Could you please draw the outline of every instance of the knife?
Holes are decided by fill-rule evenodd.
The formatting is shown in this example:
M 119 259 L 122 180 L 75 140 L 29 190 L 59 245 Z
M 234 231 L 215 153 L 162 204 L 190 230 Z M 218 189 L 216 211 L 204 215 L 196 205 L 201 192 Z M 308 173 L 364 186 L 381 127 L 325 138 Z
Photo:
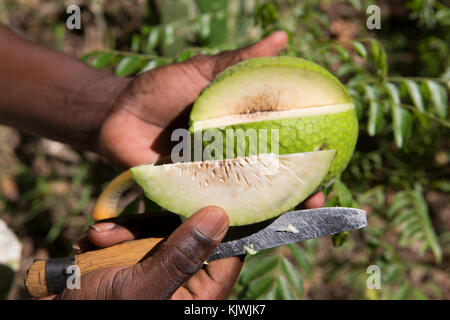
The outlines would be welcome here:
M 363 210 L 352 208 L 333 207 L 293 211 L 288 212 L 272 219 L 246 226 L 230 227 L 225 237 L 208 258 L 208 261 L 249 253 L 253 253 L 262 250 L 346 231 L 359 229 L 367 226 L 366 214 Z M 29 293 L 35 297 L 42 297 L 61 292 L 66 286 L 68 278 L 72 273 L 74 264 L 78 267 L 81 275 L 97 269 L 115 266 L 130 266 L 137 263 L 152 253 L 152 251 L 165 237 L 159 238 L 148 238 L 126 242 L 108 248 L 91 251 L 70 257 L 34 261 L 27 271 L 25 277 L 25 285 Z

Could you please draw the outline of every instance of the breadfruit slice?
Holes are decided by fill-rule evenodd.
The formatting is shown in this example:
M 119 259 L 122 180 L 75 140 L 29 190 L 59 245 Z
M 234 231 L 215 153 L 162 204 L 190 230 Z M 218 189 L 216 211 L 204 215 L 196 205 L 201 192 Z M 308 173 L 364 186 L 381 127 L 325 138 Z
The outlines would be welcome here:
M 135 180 L 143 189 L 147 197 L 162 207 L 181 216 L 188 217 L 203 207 L 211 205 L 222 207 L 229 215 L 230 225 L 245 225 L 269 219 L 291 209 L 301 202 L 316 190 L 326 175 L 335 155 L 335 150 L 319 151 L 284 155 L 268 154 L 253 155 L 230 159 L 157 165 L 151 164 L 131 168 L 131 172 Z

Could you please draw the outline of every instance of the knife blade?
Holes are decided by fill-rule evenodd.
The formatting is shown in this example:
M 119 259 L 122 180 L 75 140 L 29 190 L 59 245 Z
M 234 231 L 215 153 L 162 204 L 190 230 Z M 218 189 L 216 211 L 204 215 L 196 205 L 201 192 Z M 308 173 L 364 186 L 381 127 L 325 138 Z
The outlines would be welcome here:
M 285 213 L 270 222 L 270 224 L 251 234 L 234 240 L 222 241 L 213 252 L 208 259 L 210 261 L 227 257 L 239 255 L 246 253 L 249 247 L 256 251 L 272 248 L 292 243 L 325 236 L 345 231 L 359 229 L 367 226 L 367 220 L 365 211 L 353 208 L 335 207 L 293 211 Z

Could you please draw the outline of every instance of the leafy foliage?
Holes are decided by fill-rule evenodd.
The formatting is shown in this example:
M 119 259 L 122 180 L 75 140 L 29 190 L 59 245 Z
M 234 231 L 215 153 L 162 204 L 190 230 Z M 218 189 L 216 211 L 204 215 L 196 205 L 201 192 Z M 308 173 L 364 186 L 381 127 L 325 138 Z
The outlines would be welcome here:
M 382 41 L 367 33 L 357 38 L 335 40 L 325 33 L 331 26 L 330 17 L 316 1 L 257 1 L 250 10 L 241 3 L 231 10 L 233 1 L 219 1 L 219 8 L 203 7 L 201 1 L 188 1 L 189 7 L 177 2 L 182 11 L 191 6 L 196 9 L 189 19 L 163 19 L 161 24 L 143 27 L 140 34 L 133 36 L 129 51 L 99 51 L 85 57 L 85 61 L 98 68 L 112 67 L 118 75 L 127 76 L 140 73 L 167 64 L 185 60 L 197 54 L 213 54 L 221 50 L 235 48 L 282 28 L 289 34 L 289 46 L 285 54 L 310 59 L 333 71 L 346 85 L 354 101 L 360 124 L 360 142 L 348 170 L 325 192 L 328 196 L 327 206 L 369 207 L 381 226 L 370 226 L 361 232 L 370 250 L 365 257 L 367 265 L 375 260 L 385 272 L 384 285 L 388 287 L 381 296 L 377 292 L 364 290 L 360 266 L 349 272 L 352 286 L 358 285 L 367 298 L 426 298 L 426 294 L 407 279 L 411 268 L 400 259 L 392 247 L 389 254 L 379 254 L 379 249 L 388 246 L 383 240 L 391 231 L 399 236 L 398 245 L 407 249 L 419 242 L 421 256 L 430 249 L 438 264 L 442 259 L 442 250 L 436 233 L 430 221 L 428 205 L 424 197 L 424 188 L 448 185 L 448 180 L 434 180 L 443 169 L 434 166 L 427 174 L 419 168 L 440 145 L 433 144 L 434 139 L 441 139 L 449 130 L 448 107 L 449 71 L 441 77 L 424 77 L 391 75 L 389 68 L 389 56 Z M 235 296 L 242 299 L 300 299 L 303 295 L 303 278 L 311 276 L 314 255 L 297 245 L 291 245 L 286 248 L 264 252 L 249 257 L 235 289 Z M 444 17 L 448 16 L 448 8 L 435 1 L 408 1 L 408 6 L 412 9 L 411 18 L 428 28 L 436 28 L 447 23 Z M 349 232 L 331 236 L 337 251 L 352 246 Z M 367 5 L 364 1 L 347 1 L 361 17 Z M 387 192 L 393 192 L 394 196 L 385 214 Z M 372 143 L 371 151 L 359 145 L 364 143 Z M 216 33 L 221 33 L 221 41 L 213 40 Z M 408 157 L 417 157 L 416 161 L 408 161 Z
M 444 1 L 410 0 L 398 5 L 406 13 L 391 17 L 383 11 L 382 30 L 370 31 L 365 29 L 366 9 L 374 1 L 358 0 L 341 1 L 241 0 L 167 0 L 151 2 L 150 18 L 137 32 L 129 37 L 129 43 L 86 54 L 82 60 L 97 69 L 109 70 L 120 76 L 134 76 L 161 66 L 186 60 L 198 54 L 211 54 L 247 45 L 276 30 L 283 29 L 289 36 L 289 46 L 283 54 L 312 60 L 330 70 L 345 84 L 354 101 L 360 127 L 358 144 L 351 163 L 339 179 L 325 191 L 327 198 L 326 206 L 363 207 L 368 213 L 369 226 L 359 231 L 342 233 L 325 239 L 311 240 L 248 256 L 232 297 L 243 299 L 299 299 L 313 291 L 321 276 L 321 283 L 336 283 L 342 293 L 336 297 L 375 299 L 412 299 L 441 298 L 442 294 L 434 280 L 432 270 L 441 267 L 450 246 L 450 233 L 432 222 L 433 212 L 427 197 L 430 191 L 448 193 L 450 189 L 449 160 L 449 130 L 448 93 L 450 86 L 450 67 L 449 54 L 450 32 L 448 27 L 450 11 Z M 53 179 L 40 179 L 21 170 L 19 187 L 29 190 L 23 198 L 31 203 L 29 213 L 18 223 L 31 224 L 37 216 L 45 214 L 58 202 L 69 208 L 71 217 L 79 215 L 98 193 L 100 182 L 88 183 L 98 167 L 84 158 L 70 177 L 75 184 L 75 193 L 54 194 Z M 382 290 L 367 290 L 365 269 L 372 264 L 378 265 L 382 273 Z M 67 224 L 67 220 L 61 219 L 52 224 L 43 236 L 45 243 L 53 243 Z M 138 198 L 127 206 L 124 212 L 129 215 L 137 211 L 142 200 Z M 144 199 L 147 211 L 159 210 L 154 204 Z M 5 200 L 0 192 L 0 206 Z M 110 173 L 105 182 L 115 174 Z

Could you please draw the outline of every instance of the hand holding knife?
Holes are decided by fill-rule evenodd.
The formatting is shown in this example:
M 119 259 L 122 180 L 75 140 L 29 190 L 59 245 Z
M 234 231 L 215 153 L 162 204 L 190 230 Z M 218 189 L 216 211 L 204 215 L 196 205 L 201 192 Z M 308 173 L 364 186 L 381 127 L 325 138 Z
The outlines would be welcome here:
M 359 209 L 334 207 L 294 211 L 287 212 L 274 219 L 247 226 L 231 227 L 223 240 L 209 257 L 208 261 L 244 254 L 250 250 L 258 251 L 333 234 L 345 231 L 359 229 L 367 226 L 365 211 Z M 27 272 L 25 283 L 30 294 L 36 297 L 42 297 L 54 293 L 58 293 L 64 289 L 68 277 L 67 266 L 74 265 L 78 266 L 82 275 L 98 269 L 114 266 L 129 266 L 137 263 L 151 252 L 157 244 L 163 241 L 165 237 L 157 237 L 126 242 L 105 249 L 101 249 L 80 254 L 73 257 L 35 261 Z

